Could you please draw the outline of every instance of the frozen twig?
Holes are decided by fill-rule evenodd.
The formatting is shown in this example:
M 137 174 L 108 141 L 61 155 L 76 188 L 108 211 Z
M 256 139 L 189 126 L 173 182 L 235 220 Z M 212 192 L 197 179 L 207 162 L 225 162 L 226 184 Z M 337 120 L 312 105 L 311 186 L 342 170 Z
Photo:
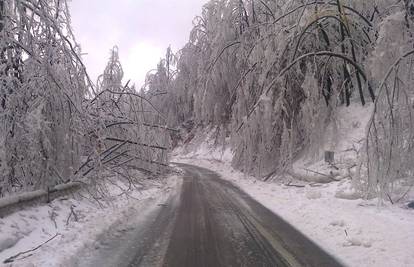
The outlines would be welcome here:
M 66 226 L 70 225 L 69 224 L 69 222 L 73 214 L 73 216 L 76 223 L 78 221 L 78 217 L 74 210 L 75 206 L 76 207 L 75 205 L 71 205 L 70 210 L 71 210 L 66 222 Z
M 22 252 L 19 253 L 15 255 L 10 257 L 3 261 L 3 263 L 11 263 L 18 259 L 19 256 L 32 252 L 40 248 L 44 245 L 48 243 L 54 239 L 61 234 L 57 233 L 55 235 L 43 243 L 32 249 Z

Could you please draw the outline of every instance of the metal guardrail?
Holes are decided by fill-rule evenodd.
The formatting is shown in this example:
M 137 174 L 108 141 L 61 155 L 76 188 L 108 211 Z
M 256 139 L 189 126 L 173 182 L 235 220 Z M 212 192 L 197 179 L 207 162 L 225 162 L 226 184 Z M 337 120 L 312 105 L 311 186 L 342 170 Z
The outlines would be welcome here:
M 70 194 L 75 192 L 81 188 L 81 183 L 69 183 L 65 184 L 59 185 L 48 191 L 46 190 L 40 190 L 24 193 L 14 196 L 4 198 L 0 199 L 0 218 L 3 218 L 13 213 L 29 207 L 33 207 L 42 203 L 46 203 L 55 199 L 62 196 Z

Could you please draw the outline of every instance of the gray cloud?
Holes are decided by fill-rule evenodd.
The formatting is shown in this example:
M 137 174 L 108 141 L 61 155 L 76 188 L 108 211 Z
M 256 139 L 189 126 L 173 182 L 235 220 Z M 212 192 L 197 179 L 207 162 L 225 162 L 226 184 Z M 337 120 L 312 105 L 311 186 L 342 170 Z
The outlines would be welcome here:
M 146 72 L 155 67 L 160 58 L 164 56 L 166 48 L 171 45 L 175 51 L 179 49 L 187 42 L 192 25 L 192 19 L 201 12 L 202 5 L 208 0 L 86 0 L 72 0 L 71 5 L 72 24 L 77 40 L 81 44 L 83 52 L 88 54 L 83 56 L 90 75 L 95 79 L 103 70 L 109 56 L 109 50 L 115 45 L 119 46 L 121 62 L 125 73 L 124 80 L 132 79 L 138 86 L 142 85 Z

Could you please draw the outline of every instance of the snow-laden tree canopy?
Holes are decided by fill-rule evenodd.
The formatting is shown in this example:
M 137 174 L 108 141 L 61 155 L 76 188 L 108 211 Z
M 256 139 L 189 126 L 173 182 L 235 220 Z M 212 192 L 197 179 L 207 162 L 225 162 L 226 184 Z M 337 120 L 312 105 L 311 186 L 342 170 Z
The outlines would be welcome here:
M 150 102 L 131 87 L 121 85 L 123 74 L 116 47 L 112 50 L 108 65 L 98 83 L 97 89 L 91 82 L 81 61 L 81 49 L 76 43 L 71 28 L 67 0 L 0 0 L 0 197 L 19 191 L 47 188 L 73 180 L 95 184 L 106 176 L 117 176 L 131 183 L 133 176 L 129 172 L 134 169 L 154 174 L 166 171 L 167 153 L 169 139 L 161 115 Z
M 408 0 L 399 2 L 383 0 L 373 1 L 351 0 L 320 1 L 213 0 L 206 4 L 201 15 L 195 19 L 189 42 L 177 54 L 176 75 L 162 86 L 168 95 L 158 104 L 169 116 L 168 124 L 175 127 L 190 120 L 200 127 L 216 127 L 219 138 L 230 136 L 234 155 L 233 164 L 241 170 L 263 177 L 289 169 L 293 160 L 304 153 L 316 157 L 320 155 L 326 126 L 334 121 L 338 108 L 356 102 L 365 105 L 375 103 L 376 109 L 368 135 L 367 156 L 362 159 L 367 173 L 361 176 L 359 181 L 366 191 L 385 193 L 395 181 L 412 177 L 412 160 L 410 144 L 412 139 L 412 129 L 409 119 L 412 113 L 412 53 L 413 2 Z M 164 67 L 157 70 L 155 76 L 166 75 Z M 373 130 L 380 121 L 383 131 Z M 404 155 L 400 161 L 394 154 Z M 398 142 L 398 149 L 392 148 Z M 149 94 L 155 90 L 149 88 Z M 387 75 L 391 65 L 391 73 Z

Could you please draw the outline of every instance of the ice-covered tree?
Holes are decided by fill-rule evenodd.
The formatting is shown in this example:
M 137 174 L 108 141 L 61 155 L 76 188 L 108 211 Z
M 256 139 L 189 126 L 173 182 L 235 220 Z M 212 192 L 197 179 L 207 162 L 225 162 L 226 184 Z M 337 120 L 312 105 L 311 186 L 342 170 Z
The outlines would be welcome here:
M 122 85 L 123 72 L 118 53 L 118 48 L 114 47 L 111 51 L 108 63 L 103 73 L 98 79 L 97 92 L 88 106 L 88 111 L 94 119 L 94 123 L 90 128 L 89 154 L 87 159 L 78 171 L 78 174 L 84 177 L 91 174 L 98 179 L 105 175 L 118 175 L 129 182 L 134 180 L 129 171 L 139 170 L 149 174 L 157 174 L 164 173 L 168 168 L 167 150 L 169 149 L 168 127 L 165 126 L 164 116 L 143 93 L 137 92 L 134 86 Z
M 0 128 L 1 152 L 0 195 L 23 189 L 44 188 L 66 180 L 79 163 L 82 149 L 84 114 L 81 107 L 83 99 L 88 92 L 84 68 L 79 58 L 79 49 L 75 44 L 71 29 L 67 3 L 63 1 L 42 0 L 38 1 L 14 1 L 0 1 L 0 91 L 1 103 L 0 114 L 2 122 Z
M 129 171 L 135 169 L 154 174 L 163 173 L 167 168 L 167 152 L 169 142 L 166 123 L 160 119 L 162 115 L 143 94 L 136 92 L 133 86 L 122 85 L 123 72 L 118 57 L 118 49 L 112 49 L 110 60 L 96 88 L 91 81 L 81 60 L 81 51 L 74 38 L 70 24 L 70 17 L 67 0 L 24 0 L 0 0 L 0 197 L 18 191 L 52 187 L 58 184 L 76 180 L 97 185 L 104 178 L 115 174 L 130 181 Z
M 403 6 L 394 7 L 394 12 L 387 14 L 378 26 L 378 38 L 373 51 L 367 63 L 370 74 L 378 89 L 378 97 L 375 103 L 375 109 L 369 125 L 367 137 L 367 153 L 365 159 L 367 171 L 357 182 L 362 190 L 369 195 L 374 195 L 378 194 L 381 198 L 395 202 L 404 197 L 407 192 L 405 188 L 412 188 L 414 181 L 413 176 L 414 170 L 413 143 L 414 133 L 413 108 L 414 92 L 412 87 L 414 75 L 413 65 L 414 61 L 414 36 L 412 32 L 413 22 L 410 18 L 411 9 L 404 11 Z M 406 1 L 406 7 L 409 7 L 409 1 Z
M 409 139 L 408 122 L 403 125 L 383 123 L 402 111 L 407 116 L 412 113 L 408 107 L 410 97 L 400 98 L 388 102 L 387 93 L 393 81 L 399 86 L 398 95 L 410 90 L 402 90 L 402 84 L 409 85 L 411 69 L 407 67 L 412 54 L 402 58 L 385 81 L 381 82 L 390 65 L 412 47 L 413 42 L 410 36 L 413 20 L 413 2 L 408 0 L 395 3 L 385 0 L 372 1 L 352 0 L 320 1 L 264 1 L 217 0 L 206 3 L 201 15 L 195 19 L 189 42 L 178 54 L 177 72 L 168 87 L 168 96 L 161 106 L 167 107 L 170 100 L 183 108 L 167 109 L 176 115 L 169 123 L 174 126 L 190 120 L 200 127 L 214 128 L 224 136 L 230 136 L 234 154 L 233 163 L 235 167 L 262 177 L 287 170 L 297 155 L 306 153 L 310 157 L 321 158 L 321 146 L 325 137 L 324 128 L 335 123 L 339 106 L 347 106 L 356 101 L 362 105 L 375 102 L 377 109 L 371 125 L 388 125 L 383 133 L 369 132 L 369 156 L 377 159 L 369 161 L 370 175 L 361 176 L 357 180 L 362 181 L 369 176 L 368 187 L 373 188 L 373 184 L 387 184 L 395 179 L 399 160 L 381 151 L 395 152 L 393 137 L 402 143 L 398 151 L 403 150 L 406 178 L 411 171 L 409 161 L 409 147 L 405 146 Z M 399 25 L 391 27 L 386 25 L 398 17 Z M 389 143 L 377 142 L 382 138 L 388 139 Z

